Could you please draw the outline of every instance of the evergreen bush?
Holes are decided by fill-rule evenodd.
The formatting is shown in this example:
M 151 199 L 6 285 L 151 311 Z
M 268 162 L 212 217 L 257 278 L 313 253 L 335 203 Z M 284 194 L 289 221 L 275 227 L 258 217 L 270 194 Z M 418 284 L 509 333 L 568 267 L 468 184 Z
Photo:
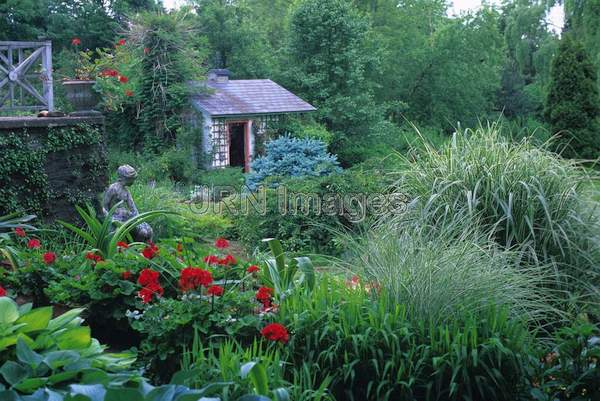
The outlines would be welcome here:
M 255 159 L 252 165 L 253 172 L 248 175 L 247 180 L 248 187 L 254 190 L 268 178 L 270 185 L 275 186 L 285 177 L 292 177 L 296 178 L 325 176 L 335 173 L 341 172 L 336 156 L 328 153 L 324 143 L 316 140 L 292 138 L 287 135 L 266 143 L 266 155 Z

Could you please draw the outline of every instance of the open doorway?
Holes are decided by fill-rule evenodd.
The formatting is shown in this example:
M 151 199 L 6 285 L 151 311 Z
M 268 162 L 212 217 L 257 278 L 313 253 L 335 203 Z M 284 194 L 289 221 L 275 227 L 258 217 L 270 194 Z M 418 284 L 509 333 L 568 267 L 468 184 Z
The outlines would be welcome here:
M 245 139 L 246 123 L 243 122 L 239 123 L 229 123 L 229 162 L 230 166 L 235 167 L 245 167 Z

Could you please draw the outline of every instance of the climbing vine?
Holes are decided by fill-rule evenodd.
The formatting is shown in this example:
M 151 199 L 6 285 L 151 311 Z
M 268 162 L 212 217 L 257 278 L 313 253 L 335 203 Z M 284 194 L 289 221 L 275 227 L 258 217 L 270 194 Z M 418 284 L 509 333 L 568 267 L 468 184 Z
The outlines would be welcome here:
M 48 215 L 48 205 L 67 204 L 79 204 L 96 197 L 101 179 L 106 176 L 107 163 L 103 142 L 103 132 L 99 126 L 87 125 L 48 128 L 18 129 L 0 133 L 0 151 L 3 161 L 0 165 L 0 216 L 12 212 L 32 213 L 40 215 Z

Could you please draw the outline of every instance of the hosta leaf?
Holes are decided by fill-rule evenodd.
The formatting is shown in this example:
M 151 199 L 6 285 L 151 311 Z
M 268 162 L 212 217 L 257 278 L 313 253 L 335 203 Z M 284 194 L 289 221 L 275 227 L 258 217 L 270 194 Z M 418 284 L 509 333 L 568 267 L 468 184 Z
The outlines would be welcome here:
M 53 370 L 75 362 L 80 359 L 80 354 L 74 351 L 68 350 L 66 351 L 56 351 L 50 352 L 44 355 L 43 362 L 49 367 Z
M 81 349 L 89 347 L 91 343 L 91 337 L 90 328 L 86 326 L 72 328 L 60 334 L 56 338 L 56 342 L 59 348 L 63 350 L 72 349 Z
M 57 317 L 51 320 L 48 325 L 48 330 L 55 331 L 65 326 L 80 315 L 84 310 L 83 308 L 75 308 L 77 309 L 72 309 Z
M 36 369 L 42 361 L 43 357 L 39 354 L 33 351 L 25 342 L 22 338 L 19 338 L 17 342 L 16 351 L 16 355 L 18 360 L 28 365 L 33 369 Z
M 18 331 L 20 332 L 27 333 L 41 330 L 46 329 L 52 317 L 53 309 L 52 307 L 43 307 L 34 309 L 27 313 L 21 316 L 15 323 L 23 323 L 27 325 L 23 327 Z
M 128 388 L 121 388 L 117 389 L 108 389 L 105 397 L 104 401 L 144 401 L 144 397 L 138 389 Z
M 79 375 L 80 371 L 76 370 L 72 371 L 66 371 L 55 374 L 48 377 L 48 384 L 51 385 L 71 380 L 75 378 Z
M 0 373 L 5 380 L 8 384 L 13 385 L 29 377 L 30 370 L 14 361 L 6 361 L 0 369 Z
M 98 384 L 88 385 L 73 384 L 68 387 L 73 395 L 81 395 L 87 397 L 91 401 L 103 401 L 106 394 L 106 390 L 103 385 Z
M 15 322 L 19 318 L 19 314 L 17 304 L 11 299 L 7 297 L 0 297 L 0 324 L 9 324 Z
M 36 390 L 40 388 L 45 386 L 47 382 L 47 378 L 30 378 L 24 380 L 13 386 L 17 390 L 21 392 L 28 393 L 32 393 Z

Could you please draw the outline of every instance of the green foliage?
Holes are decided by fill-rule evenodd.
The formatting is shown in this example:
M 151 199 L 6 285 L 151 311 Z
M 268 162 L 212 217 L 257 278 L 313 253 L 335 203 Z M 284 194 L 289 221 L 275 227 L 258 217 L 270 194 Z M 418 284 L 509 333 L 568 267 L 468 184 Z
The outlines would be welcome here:
M 117 243 L 126 240 L 131 231 L 137 226 L 152 219 L 153 218 L 170 212 L 162 210 L 148 211 L 132 217 L 113 229 L 112 215 L 120 205 L 118 204 L 113 207 L 102 220 L 98 219 L 94 208 L 88 204 L 86 210 L 78 206 L 76 208 L 80 216 L 87 226 L 85 230 L 68 223 L 60 221 L 58 222 L 83 240 L 106 259 L 110 259 L 117 253 Z
M 244 174 L 241 168 L 230 167 L 229 168 L 201 171 L 197 173 L 194 180 L 196 184 L 210 188 L 221 187 L 230 187 L 239 190 L 245 182 Z
M 269 245 L 272 257 L 266 258 L 265 263 L 267 271 L 263 276 L 264 283 L 275 290 L 275 295 L 283 299 L 285 295 L 291 293 L 298 287 L 303 286 L 310 290 L 314 289 L 315 283 L 315 270 L 311 260 L 307 257 L 295 257 L 286 262 L 286 257 L 281 242 L 276 239 L 271 238 L 262 240 Z
M 83 321 L 79 316 L 83 309 L 73 309 L 53 319 L 53 307 L 46 307 L 33 309 L 31 304 L 19 306 L 9 298 L 0 296 L 0 339 L 2 384 L 7 388 L 24 394 L 32 393 L 45 386 L 64 386 L 70 383 L 76 383 L 87 375 L 106 372 L 122 372 L 130 368 L 136 358 L 130 353 L 113 354 L 104 353 L 104 347 L 91 337 L 89 327 L 81 325 Z
M 543 287 L 554 277 L 547 269 L 519 267 L 520 255 L 507 252 L 500 252 L 460 222 L 446 222 L 444 227 L 433 231 L 429 226 L 430 222 L 417 218 L 398 227 L 396 224 L 383 224 L 363 238 L 351 240 L 349 246 L 353 256 L 347 263 L 348 270 L 384 288 L 391 299 L 406 309 L 406 318 L 417 325 L 421 322 L 431 322 L 436 325 L 451 322 L 457 323 L 470 318 L 472 314 L 495 308 L 503 309 L 525 321 L 532 327 L 557 321 L 562 315 L 551 306 L 558 295 Z
M 290 177 L 298 178 L 326 176 L 340 172 L 336 156 L 329 154 L 324 143 L 316 140 L 295 138 L 284 136 L 271 141 L 266 144 L 266 155 L 258 157 L 252 163 L 252 172 L 247 175 L 246 180 L 247 186 L 254 191 L 260 185 L 277 186 L 281 180 Z
M 368 285 L 351 288 L 336 280 L 322 277 L 312 294 L 295 293 L 282 304 L 280 313 L 294 334 L 285 350 L 290 355 L 288 361 L 298 368 L 305 364 L 321 380 L 331 376 L 330 390 L 337 400 L 385 400 L 408 399 L 433 400 L 502 400 L 513 399 L 525 383 L 525 368 L 528 362 L 529 335 L 521 322 L 510 320 L 505 312 L 498 310 L 484 311 L 463 322 L 449 322 L 440 326 L 426 320 L 413 324 L 406 317 L 407 311 L 384 291 L 378 296 L 369 297 Z
M 145 147 L 159 152 L 165 144 L 174 144 L 177 130 L 182 127 L 182 111 L 187 106 L 189 90 L 188 81 L 201 79 L 203 72 L 202 67 L 203 54 L 197 49 L 198 37 L 189 20 L 189 15 L 183 11 L 175 14 L 144 14 L 138 20 L 133 36 L 138 36 L 139 46 L 146 50 L 140 64 L 140 128 L 145 134 Z
M 369 27 L 368 21 L 351 3 L 339 0 L 306 0 L 301 3 L 291 16 L 289 39 L 287 50 L 288 57 L 285 74 L 292 88 L 302 97 L 317 107 L 319 119 L 336 136 L 331 148 L 336 152 L 341 148 L 337 142 L 350 138 L 359 140 L 368 135 L 371 124 L 382 118 L 374 103 L 373 90 L 373 82 L 367 78 L 366 70 L 378 68 L 378 61 L 375 53 L 365 46 Z M 354 161 L 341 159 L 348 164 Z
M 290 399 L 286 388 L 290 385 L 283 379 L 285 366 L 277 350 L 269 350 L 263 343 L 253 342 L 251 346 L 244 348 L 238 343 L 227 339 L 216 347 L 204 346 L 201 342 L 200 336 L 196 332 L 191 348 L 184 347 L 184 352 L 182 356 L 182 369 L 174 377 L 171 382 L 188 385 L 194 389 L 208 385 L 212 381 L 222 381 L 232 383 L 220 394 L 221 400 L 226 401 L 236 399 L 242 395 L 253 393 L 265 396 L 272 396 L 273 400 L 282 401 Z M 277 389 L 270 390 L 273 386 Z
M 577 157 L 587 159 L 596 159 L 600 150 L 600 99 L 599 95 L 596 69 L 590 59 L 584 47 L 570 32 L 562 37 L 557 55 L 552 64 L 552 77 L 546 105 L 545 116 L 553 132 L 558 134 L 558 139 L 555 144 L 555 148 L 566 157 Z
M 442 229 L 446 226 L 468 221 L 467 225 L 480 228 L 488 238 L 503 247 L 521 252 L 525 261 L 542 264 L 552 264 L 559 272 L 557 280 L 570 282 L 569 288 L 576 293 L 594 292 L 593 286 L 598 284 L 597 260 L 598 222 L 596 212 L 597 205 L 586 192 L 589 181 L 587 174 L 574 163 L 562 160 L 554 154 L 533 145 L 528 139 L 515 143 L 501 137 L 495 125 L 455 134 L 452 141 L 439 150 L 427 147 L 413 160 L 407 160 L 407 167 L 397 184 L 397 191 L 406 194 L 413 202 L 411 212 L 425 220 L 427 224 Z M 397 218 L 400 227 L 404 224 L 405 214 Z
M 532 398 L 537 401 L 562 400 L 577 400 L 594 399 L 600 392 L 600 367 L 598 363 L 600 356 L 600 330 L 597 326 L 582 319 L 578 319 L 570 325 L 562 328 L 556 333 L 553 343 L 554 347 L 551 351 L 542 356 L 536 385 L 530 391 Z
M 366 226 L 377 211 L 368 205 L 367 197 L 385 193 L 386 182 L 381 179 L 380 170 L 373 170 L 369 167 L 358 166 L 330 176 L 298 179 L 293 178 L 282 181 L 277 190 L 271 189 L 262 190 L 255 194 L 249 194 L 248 198 L 252 202 L 247 210 L 238 203 L 246 199 L 230 198 L 223 200 L 225 214 L 233 222 L 233 232 L 247 247 L 257 247 L 263 238 L 280 238 L 285 248 L 291 251 L 316 252 L 328 254 L 339 254 L 344 249 L 335 239 L 340 231 L 350 230 L 357 234 Z
M 4 134 L 0 139 L 0 151 L 4 157 L 0 167 L 0 213 L 19 212 L 34 212 L 40 216 L 48 213 L 54 199 L 66 198 L 73 202 L 91 200 L 93 196 L 88 192 L 95 184 L 94 180 L 106 174 L 106 164 L 102 147 L 103 139 L 102 132 L 99 127 L 82 124 L 74 127 L 48 128 L 48 133 L 44 135 L 34 130 L 30 132 L 26 130 Z M 49 187 L 46 169 L 50 159 L 56 155 L 66 159 L 72 169 L 73 179 L 79 178 L 76 188 L 59 188 Z M 80 180 L 83 173 L 91 175 L 92 180 Z

